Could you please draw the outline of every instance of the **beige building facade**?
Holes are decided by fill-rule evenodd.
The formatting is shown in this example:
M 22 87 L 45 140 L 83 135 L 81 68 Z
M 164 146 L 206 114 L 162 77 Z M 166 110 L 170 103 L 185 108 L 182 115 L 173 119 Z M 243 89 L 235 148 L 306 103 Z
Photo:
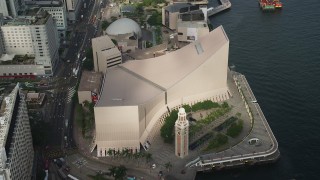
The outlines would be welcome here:
M 92 41 L 93 58 L 94 62 L 94 69 L 96 72 L 100 72 L 105 73 L 108 69 L 116 66 L 122 63 L 122 57 L 121 53 L 118 48 L 112 41 L 109 36 L 106 35 L 101 37 L 93 38 Z
M 107 72 L 102 86 L 101 95 L 94 109 L 95 117 L 97 153 L 98 157 L 106 156 L 109 149 L 114 150 L 120 150 L 129 149 L 133 152 L 140 151 L 140 145 L 144 146 L 148 142 L 152 141 L 151 137 L 156 123 L 168 112 L 168 109 L 175 109 L 185 104 L 190 104 L 209 99 L 217 102 L 225 100 L 229 98 L 229 91 L 227 85 L 227 77 L 229 46 L 229 41 L 222 27 L 220 26 L 205 36 L 200 37 L 194 42 L 176 51 L 154 58 L 136 61 L 130 61 L 117 67 L 111 69 Z

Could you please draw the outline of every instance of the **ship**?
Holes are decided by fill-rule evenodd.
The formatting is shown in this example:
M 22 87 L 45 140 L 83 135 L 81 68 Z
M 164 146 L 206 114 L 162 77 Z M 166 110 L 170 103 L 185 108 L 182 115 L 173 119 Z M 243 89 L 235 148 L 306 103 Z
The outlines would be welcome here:
M 281 9 L 282 7 L 282 2 L 279 1 L 281 0 L 273 0 L 273 3 L 276 9 Z
M 282 2 L 281 4 L 280 0 L 259 0 L 259 2 L 260 8 L 264 11 L 274 11 L 276 9 L 281 9 L 282 7 Z

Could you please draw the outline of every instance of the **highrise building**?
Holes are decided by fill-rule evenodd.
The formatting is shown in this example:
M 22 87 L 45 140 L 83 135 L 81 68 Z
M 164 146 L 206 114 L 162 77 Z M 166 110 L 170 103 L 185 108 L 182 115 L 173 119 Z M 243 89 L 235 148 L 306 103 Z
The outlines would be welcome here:
M 82 4 L 82 0 L 64 0 L 68 14 L 68 18 L 71 22 L 75 22 L 77 18 L 78 14 Z
M 0 0 L 0 13 L 1 13 L 5 16 L 9 16 L 14 17 L 18 16 L 19 12 L 23 9 L 24 5 L 24 0 Z
M 40 1 L 25 1 L 25 3 L 26 7 L 31 8 L 39 7 L 45 10 L 50 14 L 51 14 L 54 21 L 56 25 L 58 32 L 59 30 L 59 35 L 60 37 L 64 37 L 67 30 L 67 17 L 66 4 L 61 0 L 44 0 Z
M 33 163 L 34 153 L 33 149 L 31 132 L 27 108 L 24 95 L 19 91 L 19 83 L 13 90 L 9 95 L 0 95 L 0 163 L 0 179 L 9 180 L 27 179 L 31 179 Z
M 176 122 L 175 123 L 175 155 L 181 158 L 183 158 L 187 156 L 188 155 L 189 137 L 189 123 L 187 119 L 186 118 L 186 113 L 184 108 L 180 108 L 178 114 L 178 118 Z
M 30 9 L 17 18 L 1 26 L 1 31 L 4 47 L 4 54 L 0 59 L 0 76 L 12 76 L 35 75 L 53 75 L 53 72 L 56 67 L 59 57 L 58 49 L 59 47 L 58 33 L 52 17 L 48 12 L 40 8 L 36 8 L 34 9 Z

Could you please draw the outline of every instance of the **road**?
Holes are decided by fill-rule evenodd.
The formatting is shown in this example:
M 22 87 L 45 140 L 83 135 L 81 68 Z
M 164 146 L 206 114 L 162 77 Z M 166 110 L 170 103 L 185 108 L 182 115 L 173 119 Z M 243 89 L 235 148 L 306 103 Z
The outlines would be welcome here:
M 60 148 L 63 152 L 70 147 L 75 147 L 75 145 L 72 134 L 73 115 L 74 105 L 72 98 L 76 91 L 76 87 L 80 78 L 82 66 L 82 59 L 85 57 L 86 49 L 91 48 L 91 39 L 97 35 L 97 32 L 100 27 L 100 22 L 97 20 L 93 23 L 92 18 L 100 16 L 102 6 L 106 4 L 106 1 L 104 0 L 101 6 L 100 0 L 86 0 L 84 2 L 87 4 L 86 8 L 82 7 L 79 14 L 78 20 L 74 26 L 73 30 L 70 34 L 70 39 L 66 51 L 67 51 L 65 57 L 59 63 L 59 67 L 54 77 L 48 79 L 48 86 L 37 88 L 43 91 L 45 90 L 53 92 L 47 94 L 49 97 L 45 109 L 45 121 L 49 122 L 52 128 L 50 128 L 49 133 L 48 145 L 51 147 Z M 77 68 L 77 74 L 73 73 Z M 53 172 L 53 176 L 58 173 L 57 172 Z

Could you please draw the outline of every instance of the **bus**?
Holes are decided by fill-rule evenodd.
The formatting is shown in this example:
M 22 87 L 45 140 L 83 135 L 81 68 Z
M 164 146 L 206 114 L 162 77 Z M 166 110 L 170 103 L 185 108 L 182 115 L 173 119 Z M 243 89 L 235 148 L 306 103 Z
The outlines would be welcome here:
M 79 180 L 79 179 L 75 177 L 70 174 L 68 174 L 68 179 L 73 180 Z

